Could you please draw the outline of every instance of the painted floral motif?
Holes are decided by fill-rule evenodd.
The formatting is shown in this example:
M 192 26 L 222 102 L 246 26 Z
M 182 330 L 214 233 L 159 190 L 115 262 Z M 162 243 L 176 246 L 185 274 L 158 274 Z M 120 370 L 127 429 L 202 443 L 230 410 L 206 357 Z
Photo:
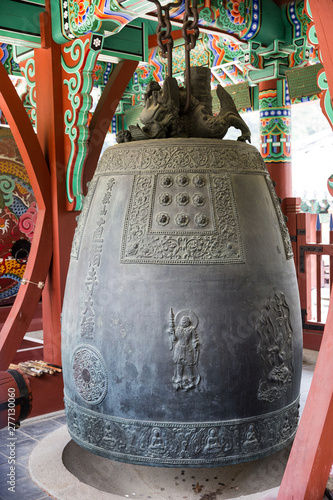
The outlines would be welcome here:
M 261 22 L 260 0 L 231 0 L 227 2 L 220 0 L 218 2 L 220 15 L 216 20 L 216 26 L 231 33 L 237 33 L 240 38 L 244 40 L 249 40 L 256 36 L 260 28 Z
M 0 60 L 2 63 L 5 59 L 5 50 L 3 50 L 7 47 L 6 46 L 5 44 L 1 44 L 0 47 Z
M 94 81 L 98 81 L 100 79 L 104 72 L 104 69 L 100 63 L 99 63 L 95 65 L 93 72 L 93 79 Z
M 61 32 L 56 33 L 59 43 L 64 39 L 72 40 L 78 37 L 92 33 L 108 31 L 110 33 L 117 33 L 127 24 L 142 13 L 152 10 L 150 4 L 144 0 L 140 0 L 133 4 L 135 12 L 130 11 L 128 6 L 124 7 L 115 0 L 68 0 L 62 1 L 61 10 L 62 21 L 61 24 Z
M 244 0 L 232 0 L 234 1 L 229 1 L 227 4 L 228 10 L 229 8 L 228 14 L 231 19 L 233 23 L 241 25 L 244 24 L 245 16 L 245 12 L 246 10 Z
M 215 13 L 213 9 L 208 7 L 206 7 L 202 9 L 199 14 L 199 24 L 204 25 L 208 25 L 213 24 L 215 17 Z
M 86 0 L 80 0 L 73 3 L 73 9 L 74 19 L 76 24 L 82 24 L 85 20 L 89 10 L 89 2 Z
M 8 219 L 9 218 L 0 217 L 0 230 L 2 235 L 3 235 L 8 232 L 9 227 L 10 223 Z
M 24 234 L 31 240 L 33 236 L 35 228 L 37 217 L 38 211 L 36 202 L 33 202 L 28 209 L 26 213 L 21 216 L 19 222 L 19 230 Z

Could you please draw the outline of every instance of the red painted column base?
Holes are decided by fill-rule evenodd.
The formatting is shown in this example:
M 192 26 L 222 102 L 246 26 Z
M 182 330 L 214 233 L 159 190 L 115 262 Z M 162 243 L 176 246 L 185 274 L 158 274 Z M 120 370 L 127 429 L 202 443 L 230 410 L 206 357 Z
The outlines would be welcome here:
M 291 452 L 279 491 L 278 500 L 322 500 L 333 460 L 333 331 L 333 304 L 331 300 L 324 334 L 312 382 L 300 423 Z

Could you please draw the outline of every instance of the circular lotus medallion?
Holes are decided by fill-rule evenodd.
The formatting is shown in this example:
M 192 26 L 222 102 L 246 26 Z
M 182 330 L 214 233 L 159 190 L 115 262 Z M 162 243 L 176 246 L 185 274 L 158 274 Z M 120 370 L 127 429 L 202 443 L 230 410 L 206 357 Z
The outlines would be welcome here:
M 99 352 L 94 348 L 88 345 L 80 346 L 74 352 L 72 364 L 72 371 L 75 387 L 79 395 L 86 403 L 93 404 L 98 404 L 105 398 L 107 391 L 107 371 L 106 366 Z
M 189 222 L 189 216 L 183 213 L 180 213 L 176 215 L 175 220 L 177 225 L 182 227 L 187 226 Z
M 156 220 L 159 225 L 164 226 L 168 224 L 170 219 L 169 215 L 166 213 L 158 213 L 156 217 Z
M 203 206 L 205 203 L 205 197 L 202 195 L 197 193 L 193 195 L 192 200 L 194 205 L 198 207 Z
M 170 205 L 172 201 L 172 196 L 168 193 L 162 193 L 159 198 L 160 203 L 164 206 Z
M 161 187 L 166 188 L 168 188 L 172 186 L 173 185 L 173 181 L 172 177 L 168 175 L 165 175 L 161 178 L 160 183 Z
M 184 187 L 188 185 L 189 183 L 189 178 L 188 176 L 184 174 L 177 175 L 176 182 L 179 187 Z
M 195 223 L 200 227 L 205 227 L 209 222 L 209 218 L 205 215 L 200 213 L 195 216 Z
M 201 188 L 199 187 L 204 187 L 206 183 L 205 180 L 205 178 L 201 175 L 195 175 L 193 178 L 193 182 L 195 186 Z
M 189 196 L 185 193 L 179 193 L 176 198 L 177 203 L 181 206 L 184 206 L 188 204 L 189 202 Z

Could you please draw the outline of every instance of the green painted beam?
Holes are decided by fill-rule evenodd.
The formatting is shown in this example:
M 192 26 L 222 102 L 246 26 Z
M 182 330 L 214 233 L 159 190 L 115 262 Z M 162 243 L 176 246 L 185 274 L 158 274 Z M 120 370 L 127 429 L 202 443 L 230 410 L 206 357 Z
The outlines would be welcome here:
M 264 0 L 261 2 L 262 14 L 261 27 L 259 33 L 253 40 L 260 42 L 264 45 L 269 45 L 277 39 L 284 41 L 285 37 L 285 27 L 283 18 L 283 14 L 281 8 L 277 6 L 273 0 Z
M 19 0 L 22 3 L 32 4 L 34 5 L 41 6 L 45 7 L 45 0 Z M 17 1 L 17 0 L 13 0 L 16 1 Z
M 148 40 L 147 31 L 145 27 L 145 24 L 136 20 L 129 25 L 124 27 L 120 32 L 115 35 L 104 38 L 103 48 L 100 55 L 105 58 L 106 57 L 143 61 L 148 59 Z
M 45 9 L 44 2 L 37 0 L 33 0 L 33 3 L 22 0 L 1 0 L 0 31 L 0 41 L 4 43 L 10 43 L 18 45 L 24 45 L 30 47 L 40 47 L 40 27 L 39 16 Z
M 259 89 L 258 85 L 254 85 L 256 86 L 250 87 L 251 98 L 252 110 L 254 111 L 258 111 L 259 109 Z

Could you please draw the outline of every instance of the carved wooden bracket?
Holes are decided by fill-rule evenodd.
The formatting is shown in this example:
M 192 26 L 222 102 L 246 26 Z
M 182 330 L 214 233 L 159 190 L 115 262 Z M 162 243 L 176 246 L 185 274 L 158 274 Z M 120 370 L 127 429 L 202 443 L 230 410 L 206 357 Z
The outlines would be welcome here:
M 88 115 L 92 105 L 92 98 L 90 94 L 93 86 L 93 72 L 98 55 L 102 48 L 103 42 L 103 35 L 89 34 L 62 46 L 63 99 L 64 113 L 65 140 L 66 170 L 66 186 L 68 206 L 69 210 L 81 210 L 83 201 L 82 188 L 82 172 L 88 149 L 89 136 Z
M 333 128 L 333 110 L 331 97 L 326 74 L 325 67 L 318 74 L 318 78 L 317 82 L 320 89 L 322 89 L 321 102 L 321 108 L 323 113 L 327 119 L 331 127 Z M 309 1 L 306 1 L 306 8 L 307 14 L 311 20 L 308 31 L 307 35 L 310 45 L 314 47 L 318 52 L 319 58 L 323 64 L 322 54 L 320 50 L 319 43 L 315 27 L 313 17 L 310 6 Z
M 24 61 L 19 64 L 21 72 L 25 79 L 28 87 L 27 93 L 24 97 L 23 103 L 26 110 L 29 116 L 31 122 L 33 126 L 37 126 L 36 103 L 36 91 L 35 84 L 36 86 L 35 77 L 35 60 L 33 57 Z

